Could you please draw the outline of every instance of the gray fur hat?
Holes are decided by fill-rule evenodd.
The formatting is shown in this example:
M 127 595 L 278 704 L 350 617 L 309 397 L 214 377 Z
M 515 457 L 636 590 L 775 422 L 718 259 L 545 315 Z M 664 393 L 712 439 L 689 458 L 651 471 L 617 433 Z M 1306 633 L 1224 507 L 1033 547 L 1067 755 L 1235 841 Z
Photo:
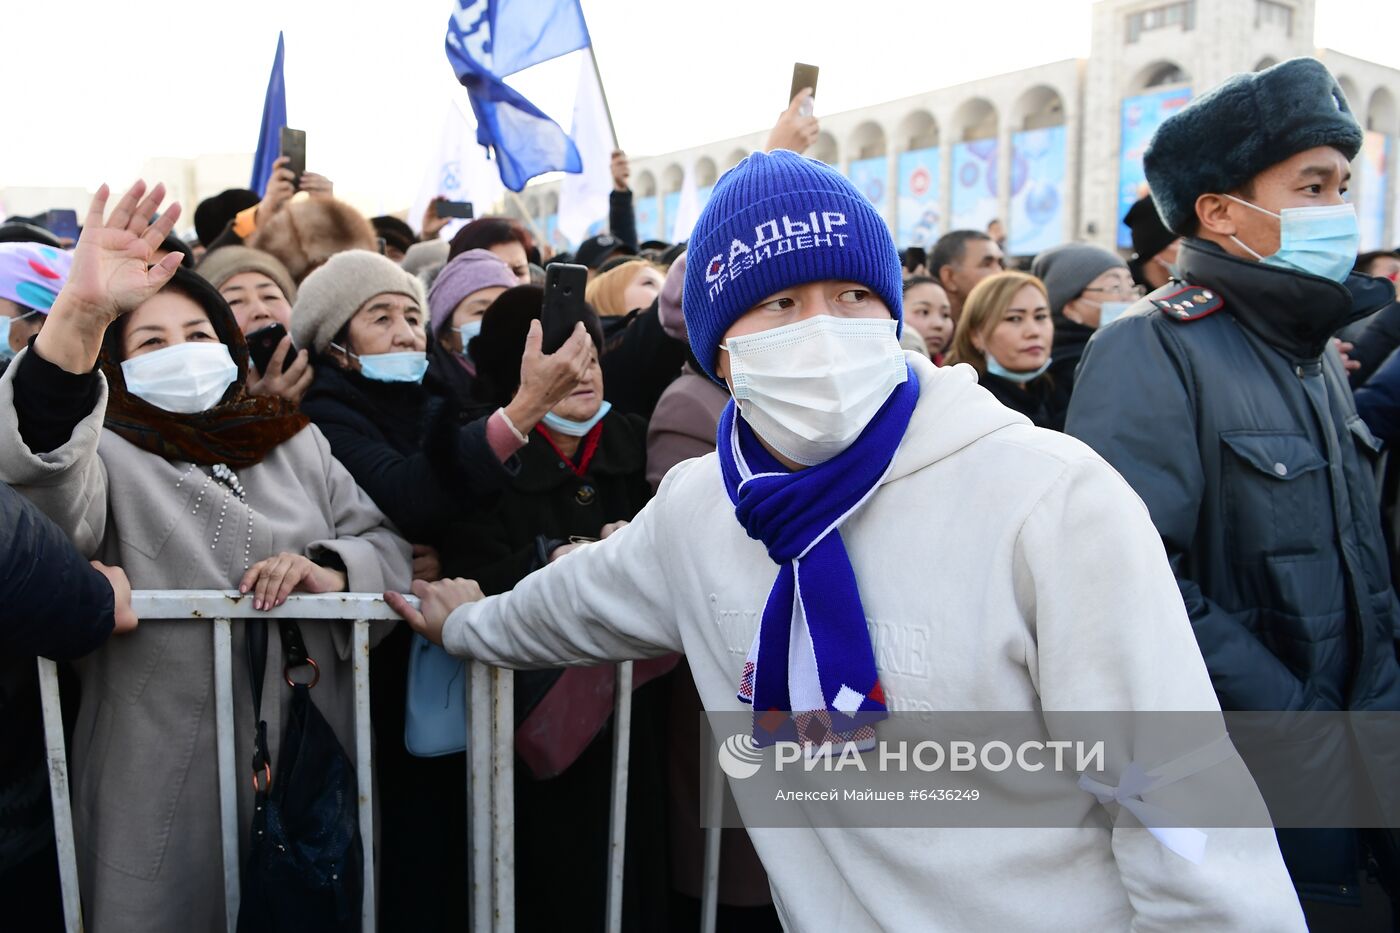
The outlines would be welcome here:
M 1350 160 L 1358 154 L 1363 134 L 1337 81 L 1319 60 L 1303 57 L 1288 60 L 1259 72 L 1234 75 L 1217 87 L 1186 105 L 1158 127 L 1144 155 L 1144 169 L 1155 202 L 1166 226 L 1177 235 L 1191 235 L 1196 226 L 1195 203 L 1200 194 L 1233 192 L 1263 171 L 1303 151 L 1320 146 L 1333 146 Z

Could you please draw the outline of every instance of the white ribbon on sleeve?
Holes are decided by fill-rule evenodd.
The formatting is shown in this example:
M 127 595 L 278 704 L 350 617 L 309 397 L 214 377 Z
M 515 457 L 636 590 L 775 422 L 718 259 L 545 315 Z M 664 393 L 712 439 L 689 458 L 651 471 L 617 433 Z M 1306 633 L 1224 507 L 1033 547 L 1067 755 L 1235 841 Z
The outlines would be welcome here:
M 1208 833 L 1196 828 L 1170 826 L 1175 820 L 1169 811 L 1141 799 L 1143 794 L 1165 787 L 1235 757 L 1236 752 L 1226 733 L 1210 743 L 1147 772 L 1134 761 L 1125 767 L 1116 786 L 1108 785 L 1083 772 L 1077 782 L 1080 788 L 1094 795 L 1100 804 L 1117 803 L 1133 814 L 1164 847 L 1198 865 L 1204 857 Z

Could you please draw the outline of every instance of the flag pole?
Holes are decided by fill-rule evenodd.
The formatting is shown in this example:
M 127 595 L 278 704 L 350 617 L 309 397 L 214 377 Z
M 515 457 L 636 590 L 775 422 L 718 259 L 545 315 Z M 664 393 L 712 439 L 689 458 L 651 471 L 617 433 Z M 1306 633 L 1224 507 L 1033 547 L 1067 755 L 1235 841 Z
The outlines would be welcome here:
M 531 231 L 538 244 L 548 242 L 530 214 L 526 205 L 520 197 L 518 193 L 506 187 L 507 197 L 515 204 Z
M 600 70 L 592 42 L 590 32 L 588 51 L 603 102 L 605 112 L 607 116 L 613 141 L 614 148 L 619 149 L 618 137 L 606 93 Z

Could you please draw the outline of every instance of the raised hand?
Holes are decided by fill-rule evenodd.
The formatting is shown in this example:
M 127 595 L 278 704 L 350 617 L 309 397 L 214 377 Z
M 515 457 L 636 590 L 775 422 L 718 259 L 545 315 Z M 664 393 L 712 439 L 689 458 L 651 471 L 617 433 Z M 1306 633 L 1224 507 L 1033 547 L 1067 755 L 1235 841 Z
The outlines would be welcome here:
M 767 153 L 779 149 L 787 149 L 800 154 L 815 142 L 820 131 L 819 123 L 815 117 L 811 115 L 811 104 L 814 92 L 809 88 L 804 88 L 794 97 L 789 106 L 779 117 L 777 122 L 771 131 L 764 149 Z
M 450 222 L 451 218 L 439 216 L 437 209 L 439 203 L 445 202 L 449 199 L 439 196 L 430 201 L 423 215 L 421 229 L 421 240 L 426 241 L 436 240 L 445 226 Z
M 179 203 L 173 203 L 153 224 L 151 220 L 166 195 L 162 183 L 147 191 L 144 181 L 138 181 L 120 199 L 110 216 L 105 216 L 109 190 L 104 183 L 95 194 L 73 256 L 69 278 L 55 301 L 34 347 L 41 356 L 71 373 L 87 373 L 94 367 L 105 331 L 116 318 L 140 305 L 168 282 L 180 264 L 182 253 L 173 252 L 156 262 L 153 257 L 181 215 Z
M 268 364 L 268 373 L 260 373 L 250 364 L 249 378 L 247 384 L 249 393 L 253 395 L 277 396 L 298 404 L 309 388 L 314 378 L 314 371 L 310 364 L 307 350 L 293 350 L 290 336 L 283 336 Z M 290 354 L 294 361 L 284 370 L 284 362 Z
M 610 167 L 615 191 L 629 191 L 630 164 L 625 152 L 616 149 L 611 156 Z
M 262 200 L 258 203 L 254 221 L 258 227 L 264 225 L 293 197 L 297 190 L 297 177 L 288 166 L 290 162 L 290 156 L 281 156 L 273 162 L 273 170 L 267 181 Z
M 572 393 L 592 363 L 592 340 L 583 324 L 579 322 L 569 339 L 553 354 L 544 354 L 542 350 L 543 332 L 540 320 L 531 321 L 522 358 L 519 390 L 506 409 L 506 415 L 519 432 L 528 434 L 547 412 Z

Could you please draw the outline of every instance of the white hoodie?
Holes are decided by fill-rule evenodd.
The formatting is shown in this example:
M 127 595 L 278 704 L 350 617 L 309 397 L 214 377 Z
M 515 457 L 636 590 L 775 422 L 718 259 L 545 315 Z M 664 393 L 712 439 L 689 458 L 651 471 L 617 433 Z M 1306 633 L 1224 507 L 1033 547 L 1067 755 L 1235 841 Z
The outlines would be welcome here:
M 881 681 L 891 710 L 1217 710 L 1216 700 L 1163 548 L 1146 509 L 1128 485 L 1087 446 L 1065 435 L 1035 428 L 979 387 L 970 366 L 941 369 L 910 353 L 922 390 L 908 430 L 883 487 L 840 528 L 869 621 Z M 803 931 L 1180 930 L 1305 931 L 1300 908 L 1270 829 L 1210 829 L 1205 859 L 1197 865 L 1167 850 L 1143 828 L 1061 829 L 750 828 L 786 928 Z M 512 592 L 461 607 L 448 618 L 443 635 L 448 651 L 508 667 L 584 664 L 684 651 L 706 711 L 744 711 L 736 695 L 739 674 L 777 571 L 761 543 L 748 537 L 735 518 L 714 453 L 679 465 L 666 476 L 655 499 L 625 529 L 526 578 Z

